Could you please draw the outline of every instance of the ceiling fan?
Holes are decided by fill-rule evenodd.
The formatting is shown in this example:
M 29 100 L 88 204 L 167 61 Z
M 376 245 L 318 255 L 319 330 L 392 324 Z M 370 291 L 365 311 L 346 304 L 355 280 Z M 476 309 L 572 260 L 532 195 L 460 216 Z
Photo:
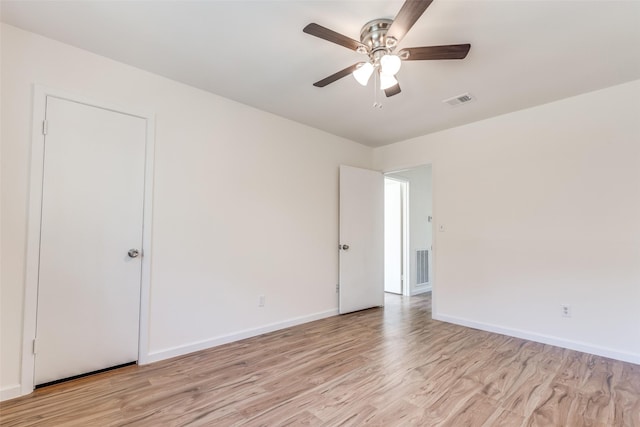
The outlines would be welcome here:
M 401 66 L 402 61 L 423 60 L 464 59 L 470 49 L 470 44 L 462 44 L 407 48 L 403 48 L 396 53 L 395 50 L 402 39 L 434 0 L 406 0 L 395 19 L 376 19 L 367 23 L 361 28 L 360 41 L 355 40 L 315 23 L 308 24 L 302 31 L 306 33 L 351 49 L 368 57 L 367 61 L 359 62 L 333 74 L 315 83 L 315 87 L 323 87 L 340 79 L 350 74 L 362 85 L 366 86 L 371 76 L 376 72 L 379 77 L 380 87 L 388 98 L 401 92 L 396 76 Z

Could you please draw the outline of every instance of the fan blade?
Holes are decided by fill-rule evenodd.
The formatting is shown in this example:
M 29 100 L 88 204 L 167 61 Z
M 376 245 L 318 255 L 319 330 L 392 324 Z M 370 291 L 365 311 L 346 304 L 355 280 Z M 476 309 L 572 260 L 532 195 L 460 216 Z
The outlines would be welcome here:
M 399 42 L 406 34 L 425 11 L 433 1 L 431 0 L 406 0 L 391 25 L 387 33 L 387 37 L 393 37 Z
M 390 97 L 399 94 L 401 91 L 399 84 L 399 83 L 389 88 L 384 90 L 386 97 Z
M 409 48 L 403 49 L 397 54 L 404 60 L 410 61 L 411 60 L 431 60 L 454 59 L 464 59 L 467 55 L 471 46 L 470 44 L 459 44 L 457 45 L 448 45 L 423 47 Z M 404 58 L 404 57 L 408 52 L 408 57 Z
M 304 27 L 303 32 L 337 44 L 348 48 L 355 51 L 361 46 L 365 46 L 363 44 L 357 41 L 327 28 L 319 25 L 315 23 L 311 23 Z
M 361 63 L 357 63 L 353 65 L 335 73 L 313 84 L 314 86 L 319 87 L 324 87 L 329 84 L 334 82 L 352 73 L 357 67 Z

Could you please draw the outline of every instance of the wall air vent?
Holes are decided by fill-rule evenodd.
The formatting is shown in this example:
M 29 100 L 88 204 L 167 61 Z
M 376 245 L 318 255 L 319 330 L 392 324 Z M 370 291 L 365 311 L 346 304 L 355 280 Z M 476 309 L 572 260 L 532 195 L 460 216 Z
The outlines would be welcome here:
M 443 100 L 442 102 L 452 106 L 455 106 L 470 102 L 476 99 L 469 93 L 465 93 L 460 95 L 459 95 Z
M 429 259 L 428 250 L 424 249 L 417 249 L 416 252 L 416 285 L 427 284 L 429 283 Z

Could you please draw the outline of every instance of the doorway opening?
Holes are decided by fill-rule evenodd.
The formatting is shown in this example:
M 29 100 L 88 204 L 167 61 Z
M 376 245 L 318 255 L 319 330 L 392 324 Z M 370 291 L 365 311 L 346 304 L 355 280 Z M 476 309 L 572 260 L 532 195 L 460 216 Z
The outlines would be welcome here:
M 433 200 L 432 167 L 430 164 L 385 174 L 385 292 L 411 296 L 431 291 L 433 286 Z
M 408 220 L 408 182 L 399 178 L 385 177 L 384 202 L 384 246 L 385 266 L 384 291 L 388 293 L 404 294 L 406 288 L 405 284 L 406 274 L 408 270 L 407 256 L 408 250 L 407 246 Z

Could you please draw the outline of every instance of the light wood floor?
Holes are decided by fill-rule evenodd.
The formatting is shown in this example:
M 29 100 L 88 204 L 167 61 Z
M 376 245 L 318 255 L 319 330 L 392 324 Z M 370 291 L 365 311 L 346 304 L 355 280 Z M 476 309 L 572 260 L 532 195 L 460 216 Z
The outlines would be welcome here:
M 640 426 L 640 366 L 430 320 L 430 296 L 407 298 L 387 296 L 387 307 L 322 320 L 147 366 L 134 366 L 38 390 L 31 395 L 0 404 L 1 426 L 174 426 L 181 425 L 242 426 L 280 426 L 309 425 L 316 426 L 367 425 L 390 426 Z

